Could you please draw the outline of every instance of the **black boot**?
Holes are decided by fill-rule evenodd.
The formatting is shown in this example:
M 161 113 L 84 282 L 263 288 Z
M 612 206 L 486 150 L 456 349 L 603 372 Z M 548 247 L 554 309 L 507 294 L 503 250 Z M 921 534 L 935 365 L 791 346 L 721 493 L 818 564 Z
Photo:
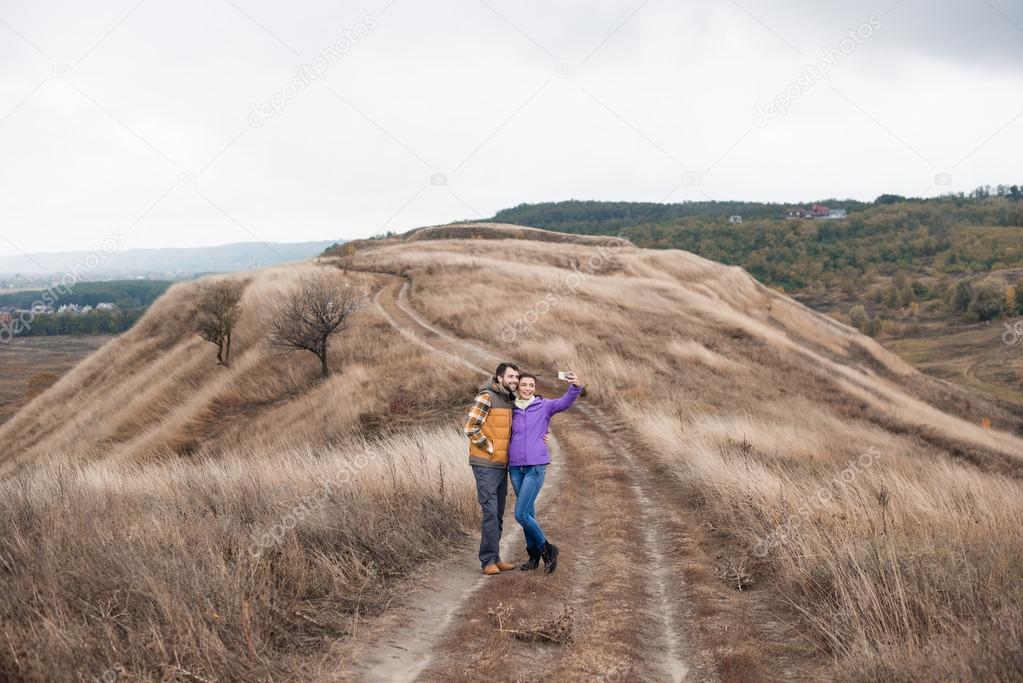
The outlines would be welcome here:
M 539 549 L 527 548 L 527 551 L 529 558 L 526 562 L 519 566 L 521 570 L 534 570 L 538 568 L 542 554 Z
M 551 543 L 545 541 L 544 548 L 541 556 L 544 562 L 546 573 L 552 573 L 556 570 L 559 553 L 559 549 Z

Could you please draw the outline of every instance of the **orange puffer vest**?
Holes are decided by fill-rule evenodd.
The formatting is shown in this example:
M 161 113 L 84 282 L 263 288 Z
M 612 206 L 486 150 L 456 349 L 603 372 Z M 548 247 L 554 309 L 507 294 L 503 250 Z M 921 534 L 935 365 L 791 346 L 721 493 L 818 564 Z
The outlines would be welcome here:
M 491 407 L 481 428 L 483 433 L 494 447 L 494 453 L 491 454 L 469 442 L 469 459 L 471 465 L 506 468 L 508 460 L 508 449 L 511 437 L 512 415 L 513 404 L 511 396 L 495 385 L 489 385 L 480 388 L 480 394 L 486 393 L 490 397 Z

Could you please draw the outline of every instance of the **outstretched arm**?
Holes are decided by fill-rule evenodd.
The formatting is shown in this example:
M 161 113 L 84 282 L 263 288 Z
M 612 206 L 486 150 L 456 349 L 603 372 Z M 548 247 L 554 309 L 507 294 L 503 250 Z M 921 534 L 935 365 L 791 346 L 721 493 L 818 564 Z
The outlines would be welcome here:
M 477 396 L 469 412 L 463 428 L 464 433 L 475 446 L 489 452 L 492 452 L 492 447 L 489 441 L 482 431 L 482 427 L 491 407 L 491 400 L 490 396 L 486 391 Z
M 580 385 L 572 383 L 561 397 L 552 400 L 547 404 L 548 408 L 549 414 L 554 414 L 568 409 L 580 394 L 582 389 Z

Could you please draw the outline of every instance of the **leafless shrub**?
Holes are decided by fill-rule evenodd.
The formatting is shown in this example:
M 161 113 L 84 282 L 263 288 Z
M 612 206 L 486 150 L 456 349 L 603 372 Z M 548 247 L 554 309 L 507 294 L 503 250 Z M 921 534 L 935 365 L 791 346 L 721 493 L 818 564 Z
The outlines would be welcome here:
M 552 616 L 546 616 L 536 623 L 528 624 L 523 618 L 518 619 L 518 628 L 508 628 L 505 623 L 510 623 L 512 609 L 500 602 L 496 607 L 489 610 L 488 615 L 497 623 L 499 631 L 511 634 L 515 639 L 531 642 L 544 642 L 561 645 L 567 645 L 574 642 L 574 628 L 571 608 L 566 607 L 560 612 Z
M 747 568 L 745 559 L 735 560 L 726 560 L 724 565 L 717 568 L 719 578 L 737 590 L 741 591 L 747 588 L 753 584 L 753 575 Z
M 366 297 L 365 293 L 351 286 L 349 282 L 340 282 L 324 274 L 302 277 L 297 289 L 290 294 L 270 322 L 269 342 L 273 346 L 287 352 L 302 350 L 313 353 L 319 359 L 322 379 L 329 375 L 328 352 L 330 338 L 346 329 L 350 317 L 363 307 Z

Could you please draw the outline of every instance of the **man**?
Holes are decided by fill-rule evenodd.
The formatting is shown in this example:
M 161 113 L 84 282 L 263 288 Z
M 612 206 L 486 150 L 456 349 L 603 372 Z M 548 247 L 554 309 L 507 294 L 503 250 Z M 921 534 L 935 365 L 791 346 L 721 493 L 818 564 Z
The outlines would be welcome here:
M 518 386 L 519 368 L 512 363 L 500 363 L 491 382 L 480 389 L 470 410 L 463 430 L 469 441 L 469 459 L 476 482 L 478 499 L 483 514 L 479 555 L 484 574 L 490 576 L 516 568 L 514 564 L 500 561 L 500 544 L 508 485 L 507 466 L 511 429 L 514 392 Z

